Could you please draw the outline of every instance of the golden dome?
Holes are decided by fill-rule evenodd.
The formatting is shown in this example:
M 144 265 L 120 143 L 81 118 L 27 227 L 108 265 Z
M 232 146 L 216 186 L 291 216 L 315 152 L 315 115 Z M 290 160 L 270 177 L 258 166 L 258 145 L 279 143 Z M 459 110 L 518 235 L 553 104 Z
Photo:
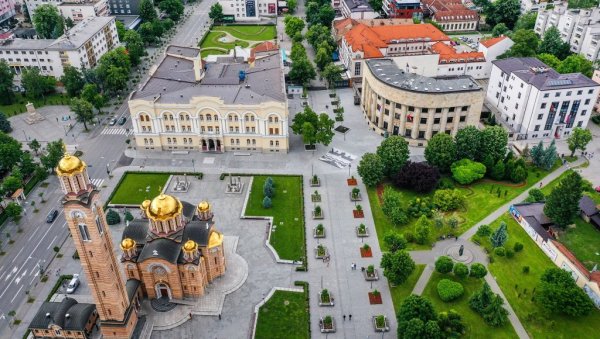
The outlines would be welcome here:
M 170 219 L 176 216 L 181 214 L 182 210 L 182 205 L 180 201 L 176 198 L 170 195 L 162 194 L 156 197 L 148 204 L 146 202 L 142 203 L 142 208 L 145 210 L 148 217 L 154 220 L 158 220 L 162 221 Z
M 135 241 L 129 238 L 124 238 L 126 239 L 123 239 L 120 245 L 121 249 L 125 251 L 126 250 L 128 250 L 134 247 L 136 243 L 135 242 Z
M 151 201 L 149 200 L 144 200 L 141 205 L 141 208 L 145 210 L 146 210 L 151 203 Z
M 196 249 L 197 247 L 197 243 L 192 240 L 187 240 L 183 246 L 183 249 L 186 251 L 192 251 Z
M 86 164 L 81 160 L 77 157 L 68 153 L 67 152 L 59 162 L 56 171 L 58 175 L 71 175 L 75 174 L 80 173 L 86 168 Z
M 209 210 L 210 210 L 210 205 L 207 201 L 203 201 L 198 204 L 197 209 L 200 212 L 205 212 Z
M 212 231 L 210 235 L 208 248 L 211 248 L 219 246 L 222 244 L 224 236 L 220 233 L 216 231 Z

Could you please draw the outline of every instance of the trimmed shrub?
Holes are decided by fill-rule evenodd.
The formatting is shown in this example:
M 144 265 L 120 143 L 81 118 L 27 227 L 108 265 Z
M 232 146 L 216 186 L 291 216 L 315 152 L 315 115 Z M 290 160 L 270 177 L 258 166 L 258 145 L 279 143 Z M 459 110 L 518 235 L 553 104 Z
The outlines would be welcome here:
M 415 241 L 415 237 L 413 233 L 409 231 L 408 231 L 404 233 L 404 236 L 407 242 L 411 243 Z
M 106 214 L 106 220 L 109 226 L 110 225 L 114 225 L 120 223 L 121 219 L 118 213 L 111 209 Z
M 265 196 L 262 204 L 264 206 L 262 207 L 267 209 L 272 207 L 272 199 L 267 196 Z
M 481 225 L 477 230 L 476 235 L 480 237 L 486 237 L 490 235 L 492 231 L 489 225 Z
M 528 266 L 523 266 L 522 269 L 522 273 L 527 274 L 530 272 L 530 267 Z
M 485 277 L 487 274 L 487 270 L 483 264 L 479 263 L 475 263 L 471 265 L 470 270 L 470 276 L 476 278 L 480 279 Z
M 461 263 L 457 263 L 454 265 L 453 272 L 456 277 L 463 278 L 467 277 L 467 276 L 469 273 L 469 269 L 465 264 Z
M 517 241 L 514 245 L 514 249 L 513 247 L 514 252 L 520 252 L 523 248 L 524 247 L 522 243 L 518 242 Z
M 445 274 L 449 273 L 453 270 L 454 266 L 454 262 L 453 261 L 450 257 L 446 256 L 441 256 L 436 260 L 435 265 L 436 270 L 440 273 Z
M 508 249 L 506 249 L 506 257 L 509 258 L 513 258 L 514 256 L 514 252 L 512 250 Z
M 502 257 L 506 255 L 506 251 L 504 247 L 500 246 L 502 247 L 499 247 L 495 248 L 494 253 L 497 255 Z
M 457 189 L 449 190 L 451 189 L 444 189 L 435 191 L 433 201 L 434 205 L 441 211 L 450 211 L 455 210 L 459 208 L 464 205 L 465 198 L 463 194 Z
M 464 294 L 464 287 L 458 282 L 453 281 L 448 279 L 441 279 L 437 285 L 437 291 L 439 296 L 442 301 L 448 302 L 454 300 L 458 298 Z
M 454 179 L 459 183 L 465 185 L 469 184 L 479 179 L 483 178 L 486 172 L 486 168 L 484 164 L 467 159 L 462 159 L 452 164 L 451 169 L 452 174 Z

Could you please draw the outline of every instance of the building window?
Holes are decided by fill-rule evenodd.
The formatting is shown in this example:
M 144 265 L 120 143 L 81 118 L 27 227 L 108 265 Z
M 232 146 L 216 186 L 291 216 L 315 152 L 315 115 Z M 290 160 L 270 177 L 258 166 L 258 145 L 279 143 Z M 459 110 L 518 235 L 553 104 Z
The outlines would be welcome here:
M 428 108 L 422 108 L 421 111 L 423 113 L 428 113 Z
M 536 125 L 534 129 L 534 131 L 539 131 L 540 127 L 540 125 Z
M 103 227 L 101 219 L 97 216 L 95 219 L 96 225 L 99 233 L 101 236 L 104 232 L 104 227 Z
M 410 129 L 406 129 L 405 132 L 405 137 L 411 137 L 412 133 L 412 130 Z
M 427 122 L 427 118 L 420 118 L 420 124 L 426 124 Z
M 464 112 L 468 111 L 469 106 L 462 106 L 461 111 Z
M 89 236 L 89 231 L 87 225 L 83 224 L 79 224 L 78 226 L 81 237 L 83 241 L 91 241 L 90 234 Z
M 447 119 L 447 123 L 452 123 L 453 121 L 453 117 L 448 117 Z
M 584 103 L 586 105 L 590 103 L 590 99 L 586 99 Z
M 442 112 L 442 108 L 436 108 L 435 113 L 441 113 Z
M 434 118 L 434 124 L 439 124 L 440 122 L 440 118 Z
M 546 107 L 546 103 L 542 103 L 541 105 L 541 109 L 547 108 Z
M 579 121 L 577 124 L 577 127 L 582 127 L 583 121 Z
M 465 122 L 466 120 L 466 116 L 463 115 L 462 117 L 461 115 L 459 121 L 461 122 Z
M 356 64 L 355 62 L 355 67 L 354 74 L 355 76 L 359 76 L 361 73 L 361 64 L 362 63 L 358 62 Z
M 582 110 L 581 115 L 581 116 L 585 116 L 587 114 L 587 110 Z
M 545 93 L 543 97 L 546 98 L 550 97 L 549 96 L 549 93 Z
M 425 131 L 419 131 L 418 134 L 418 139 L 424 139 L 425 137 Z
M 543 118 L 543 114 L 538 114 L 537 118 L 538 120 L 542 120 Z

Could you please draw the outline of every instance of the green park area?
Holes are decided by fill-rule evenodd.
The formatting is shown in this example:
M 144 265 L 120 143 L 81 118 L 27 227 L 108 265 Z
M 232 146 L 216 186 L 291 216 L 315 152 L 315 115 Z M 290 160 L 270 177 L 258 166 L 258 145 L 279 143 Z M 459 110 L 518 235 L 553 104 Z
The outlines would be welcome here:
M 508 240 L 504 247 L 511 250 L 517 242 L 523 244 L 523 249 L 510 258 L 506 256 L 502 257 L 493 254 L 493 263 L 489 264 L 488 268 L 527 331 L 531 338 L 589 338 L 592 333 L 598 333 L 600 329 L 600 311 L 594 308 L 589 315 L 577 318 L 549 312 L 535 301 L 535 291 L 539 286 L 541 276 L 546 269 L 556 267 L 518 223 L 507 213 L 490 225 L 493 231 L 503 221 L 507 224 Z M 491 246 L 488 238 L 480 238 L 481 245 L 487 247 Z
M 137 173 L 127 172 L 116 187 L 110 202 L 111 204 L 122 205 L 137 205 L 148 199 L 152 199 L 159 194 L 161 190 L 166 184 L 170 176 L 168 173 Z
M 0 112 L 5 113 L 7 117 L 13 116 L 22 113 L 26 112 L 26 104 L 30 102 L 34 104 L 35 108 L 38 108 L 49 105 L 68 105 L 70 100 L 67 96 L 60 94 L 55 93 L 55 94 L 46 95 L 44 98 L 32 99 L 28 99 L 20 94 L 15 94 L 15 103 L 8 105 L 0 105 Z
M 394 309 L 397 311 L 404 300 L 407 297 L 411 294 L 419 278 L 423 272 L 426 265 L 420 264 L 416 265 L 414 270 L 403 284 L 396 286 L 389 286 L 393 303 L 394 305 Z
M 261 42 L 276 39 L 276 26 L 254 26 L 232 25 L 226 26 L 213 26 L 200 43 L 202 51 L 202 57 L 213 54 L 226 54 L 236 46 L 244 47 L 251 47 Z
M 469 305 L 469 299 L 476 291 L 480 290 L 483 285 L 484 280 L 470 277 L 460 278 L 456 277 L 452 273 L 444 274 L 434 271 L 422 295 L 431 301 L 437 311 L 442 312 L 452 310 L 457 311 L 462 317 L 466 331 L 463 337 L 466 338 L 519 338 L 509 322 L 499 327 L 493 327 L 489 325 L 483 320 L 482 316 L 475 312 Z M 464 294 L 456 299 L 451 301 L 444 301 L 439 297 L 437 289 L 438 284 L 441 279 L 448 279 L 452 281 L 460 283 L 464 289 Z
M 281 259 L 305 261 L 304 247 L 305 245 L 304 234 L 305 230 L 303 212 L 303 201 L 302 180 L 302 176 L 270 176 L 273 181 L 274 193 L 272 199 L 272 206 L 268 208 L 263 207 L 264 194 L 263 189 L 265 182 L 269 176 L 254 176 L 252 185 L 245 212 L 245 216 L 273 216 L 273 231 L 271 235 L 270 243 L 278 253 Z
M 255 338 L 260 339 L 282 338 L 305 339 L 310 338 L 308 326 L 309 322 L 308 301 L 307 293 L 277 290 L 272 296 L 259 310 L 256 328 Z

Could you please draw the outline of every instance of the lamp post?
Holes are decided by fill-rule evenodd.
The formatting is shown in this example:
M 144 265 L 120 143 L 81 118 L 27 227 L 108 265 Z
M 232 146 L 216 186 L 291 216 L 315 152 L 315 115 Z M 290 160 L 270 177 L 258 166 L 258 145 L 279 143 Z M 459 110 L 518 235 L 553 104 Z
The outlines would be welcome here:
M 106 169 L 107 175 L 110 175 L 109 163 L 106 164 Z
M 195 159 L 192 159 L 193 171 L 194 174 L 195 172 Z

